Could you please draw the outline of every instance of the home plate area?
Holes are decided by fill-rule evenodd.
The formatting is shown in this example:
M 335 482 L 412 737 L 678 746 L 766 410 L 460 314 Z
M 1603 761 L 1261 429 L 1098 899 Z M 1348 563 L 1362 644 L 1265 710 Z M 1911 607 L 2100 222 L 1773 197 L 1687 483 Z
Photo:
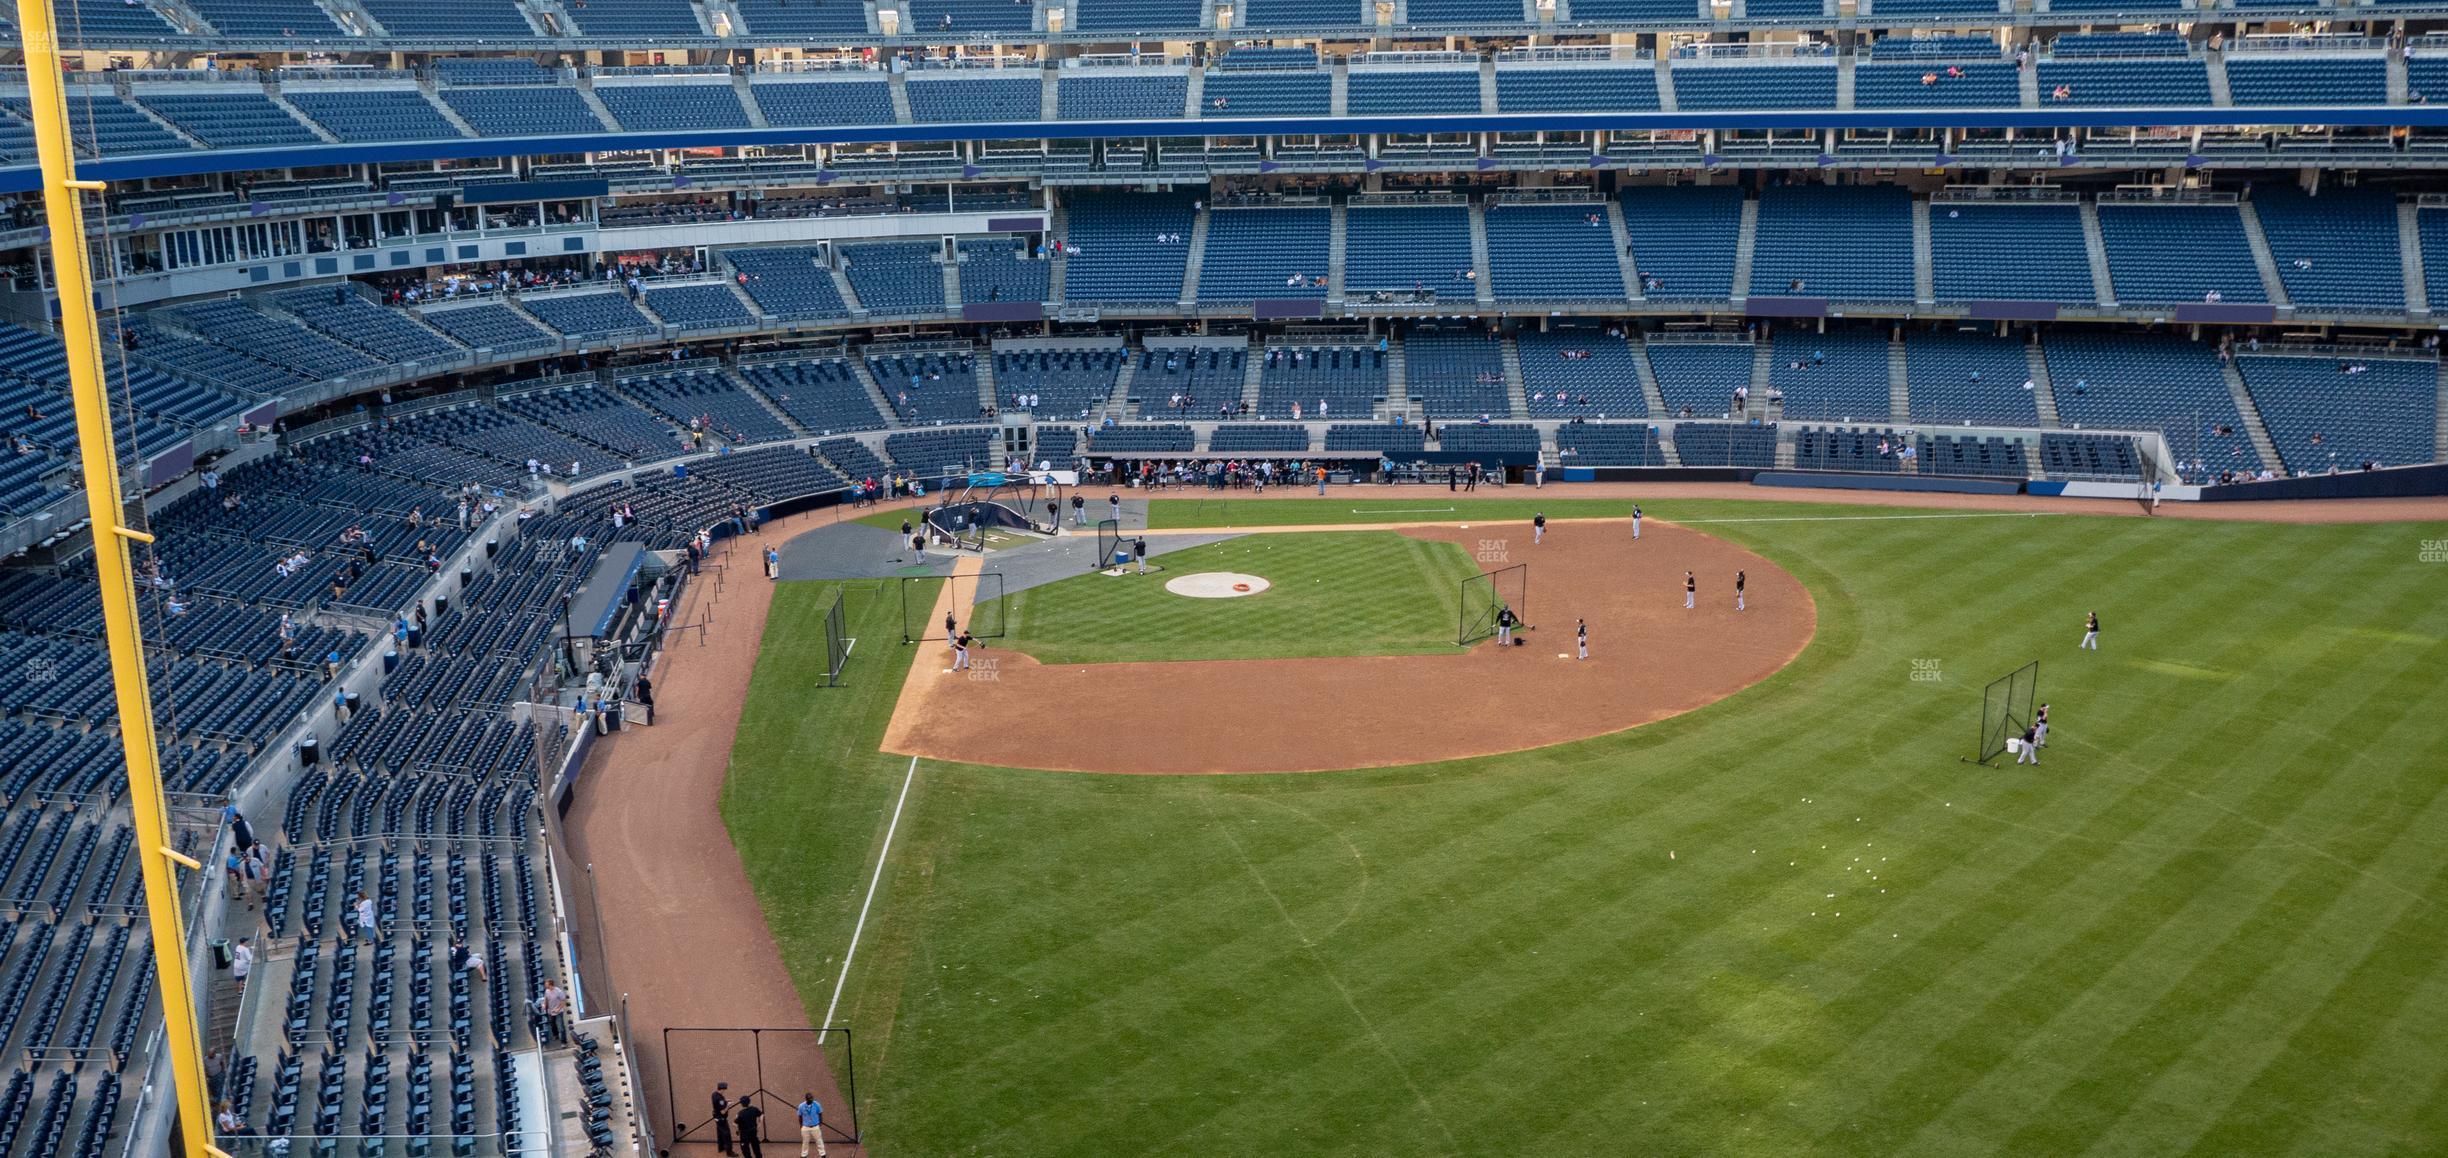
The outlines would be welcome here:
M 1272 586 L 1267 579 L 1253 575 L 1231 572 L 1203 572 L 1176 577 L 1166 582 L 1166 590 L 1174 594 L 1192 598 L 1215 599 L 1245 597 L 1263 592 Z

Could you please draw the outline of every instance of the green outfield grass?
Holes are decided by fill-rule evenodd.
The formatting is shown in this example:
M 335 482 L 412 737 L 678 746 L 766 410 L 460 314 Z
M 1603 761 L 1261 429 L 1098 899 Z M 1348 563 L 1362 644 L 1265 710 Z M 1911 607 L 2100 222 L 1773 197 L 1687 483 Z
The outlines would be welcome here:
M 885 1154 L 2013 1154 L 2373 1155 L 2448 1153 L 2448 564 L 2417 562 L 2443 524 L 2312 527 L 2089 518 L 1834 521 L 1826 506 L 1730 504 L 1709 529 L 1775 559 L 1814 590 L 1819 635 L 1784 673 L 1712 707 L 1629 733 L 1518 755 L 1417 768 L 1271 777 L 1133 779 L 921 764 L 842 1007 L 858 1034 L 862 1122 Z M 725 811 L 812 1015 L 822 1014 L 907 761 L 873 751 L 906 661 L 900 648 L 860 645 L 847 689 L 814 688 L 820 585 L 783 585 L 742 727 Z M 1968 766 L 1982 681 L 2036 657 L 2057 733 L 2039 768 Z M 1162 730 L 1162 719 L 1099 720 L 1094 704 L 1047 704 L 1120 737 Z M 2084 610 L 2107 625 L 2101 652 L 2075 651 Z M 896 609 L 867 607 L 853 630 L 885 636 Z
M 1160 571 L 1144 576 L 1082 575 L 1010 595 L 1007 646 L 1049 663 L 1271 658 L 1335 655 L 1406 655 L 1453 651 L 1457 631 L 1459 584 L 1479 570 L 1459 546 L 1382 531 L 1250 536 L 1158 556 Z M 1260 575 L 1273 585 L 1257 595 L 1231 599 L 1195 599 L 1169 593 L 1162 584 L 1170 577 L 1212 570 Z

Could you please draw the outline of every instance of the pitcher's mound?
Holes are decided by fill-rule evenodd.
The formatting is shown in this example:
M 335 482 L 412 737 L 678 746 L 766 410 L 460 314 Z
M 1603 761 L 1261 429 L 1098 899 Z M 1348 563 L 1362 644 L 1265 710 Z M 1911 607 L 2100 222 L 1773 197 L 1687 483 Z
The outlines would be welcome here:
M 1249 596 L 1265 591 L 1271 585 L 1268 580 L 1254 575 L 1226 572 L 1207 572 L 1185 575 L 1169 580 L 1165 586 L 1169 592 L 1186 597 L 1216 599 Z

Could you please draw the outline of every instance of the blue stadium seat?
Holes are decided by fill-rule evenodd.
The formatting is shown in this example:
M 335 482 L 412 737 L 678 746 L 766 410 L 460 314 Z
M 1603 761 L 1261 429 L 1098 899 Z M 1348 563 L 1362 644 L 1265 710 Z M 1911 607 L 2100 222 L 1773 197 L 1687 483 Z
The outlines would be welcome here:
M 1624 295 L 1621 270 L 1615 259 L 1612 232 L 1605 225 L 1602 204 L 1493 204 L 1484 211 L 1493 295 L 1502 300 L 1621 299 Z
M 1840 301 L 1908 301 L 1913 297 L 1914 271 L 1913 216 L 1908 193 L 1898 186 L 1787 185 L 1763 190 L 1757 224 L 1756 253 L 1750 290 L 1753 297 L 1785 295 L 1825 298 Z
M 477 88 L 443 88 L 440 93 L 445 103 L 481 137 L 512 137 L 560 134 L 595 134 L 610 131 L 573 89 L 553 87 L 481 87 Z
M 1186 194 L 1082 193 L 1070 199 L 1066 242 L 1073 250 L 1066 260 L 1065 300 L 1075 303 L 1172 303 L 1180 298 L 1187 257 L 1187 240 L 1192 232 L 1192 197 Z M 1183 237 L 1180 243 L 1157 242 L 1159 235 Z
M 798 247 L 725 250 L 722 257 L 735 271 L 735 280 L 765 315 L 778 320 L 801 320 L 848 316 L 849 310 L 819 249 Z
M 1068 120 L 1142 119 L 1180 119 L 1184 114 L 1189 84 L 1185 73 L 1147 73 L 1130 68 L 1065 73 L 1057 82 L 1058 117 Z
M 1525 399 L 1533 418 L 1559 417 L 1594 420 L 1648 417 L 1649 411 L 1634 351 L 1623 339 L 1594 328 L 1572 328 L 1537 332 L 1525 330 L 1515 336 Z
M 1473 267 L 1468 207 L 1463 205 L 1373 206 L 1354 204 L 1346 210 L 1346 266 L 1343 285 L 1347 297 L 1356 299 L 1375 290 L 1407 295 L 1418 289 L 1443 300 L 1468 302 L 1475 299 L 1475 282 L 1465 276 Z
M 1622 189 L 1619 198 L 1644 295 L 1651 300 L 1724 300 L 1731 297 L 1734 267 L 1740 236 L 1744 196 L 1741 188 L 1730 186 L 1633 186 Z
M 1601 64 L 1548 67 L 1496 67 L 1498 110 L 1505 112 L 1548 112 L 1655 111 L 1660 107 L 1654 62 L 1648 60 L 1631 60 Z
M 886 81 L 861 79 L 845 81 L 758 81 L 751 86 L 753 95 L 769 125 L 791 127 L 860 124 L 891 124 L 895 120 L 889 85 Z
M 1347 108 L 1352 115 L 1464 113 L 1473 114 L 1481 112 L 1480 74 L 1474 70 L 1351 68 L 1347 84 Z
M 939 313 L 946 309 L 942 267 L 937 258 L 937 245 L 921 242 L 873 242 L 842 247 L 843 269 L 860 303 L 873 314 Z
M 1834 61 L 1805 60 L 1747 63 L 1704 63 L 1693 61 L 1675 61 L 1671 72 L 1678 108 L 1695 111 L 1766 109 L 1829 109 L 1836 106 L 1837 72 Z
M 1939 301 L 1994 300 L 2039 300 L 2066 303 L 2095 303 L 2096 299 L 2079 205 L 2070 202 L 2037 204 L 1950 202 L 1930 206 L 1930 236 L 1934 294 Z
M 1325 116 L 1331 113 L 1331 77 L 1321 71 L 1278 72 L 1211 69 L 1204 78 L 1199 114 L 1210 117 L 1242 117 Z
M 905 87 L 914 122 L 1035 122 L 1042 119 L 1042 82 L 1034 71 L 1025 76 L 995 75 L 968 77 L 951 76 L 911 77 Z
M 2311 197 L 2292 187 L 2275 184 L 2256 191 L 2252 202 L 2287 297 L 2300 309 L 2334 309 L 2346 311 L 2397 314 L 2405 310 L 2404 280 L 2395 195 L 2388 189 L 2336 188 Z
M 1912 419 L 1924 423 L 2036 426 L 2039 422 L 2035 392 L 2022 386 L 2032 378 L 2024 345 L 2014 339 L 1956 331 L 1914 335 L 1906 341 L 1904 352 Z
M 2233 204 L 2101 204 L 2097 213 L 2116 300 L 2125 306 L 2201 302 L 2213 291 L 2228 303 L 2264 303 L 2267 298 L 2240 215 Z
M 1236 302 L 1267 298 L 1325 298 L 1331 238 L 1331 211 L 1322 205 L 1254 208 L 1210 209 L 1198 296 L 1201 302 Z
M 698 129 L 746 129 L 751 123 L 730 84 L 670 83 L 619 85 L 598 83 L 594 92 L 625 130 L 640 132 Z
M 461 138 L 462 134 L 423 94 L 412 89 L 316 90 L 287 89 L 286 100 L 345 143 Z
M 2334 356 L 2289 356 L 2238 354 L 2236 364 L 2272 441 L 2290 475 L 2359 470 L 2367 462 L 2389 467 L 2435 461 L 2440 369 L 2435 359 Z

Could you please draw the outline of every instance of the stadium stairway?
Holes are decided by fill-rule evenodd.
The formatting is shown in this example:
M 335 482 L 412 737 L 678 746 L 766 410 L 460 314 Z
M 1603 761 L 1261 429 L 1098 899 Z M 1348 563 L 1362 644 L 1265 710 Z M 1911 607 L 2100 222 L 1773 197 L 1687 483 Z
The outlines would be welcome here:
M 1059 306 L 1065 299 L 1068 257 L 1058 249 L 1048 254 L 1049 276 L 1049 304 Z M 1064 198 L 1054 198 L 1049 220 L 1050 237 L 1067 242 L 1067 216 Z
M 1604 212 L 1612 240 L 1612 247 L 1628 302 L 1645 302 L 1642 282 L 1637 273 L 1637 267 L 1620 201 L 1614 198 L 1608 198 Z
M 526 6 L 536 22 L 544 26 L 546 36 L 567 36 L 572 34 L 574 23 L 566 9 L 556 0 L 526 0 Z
M 866 358 L 853 356 L 845 360 L 854 378 L 864 387 L 871 404 L 879 415 L 884 416 L 889 426 L 901 426 L 895 407 L 884 392 L 866 364 Z
M 1404 340 L 1398 336 L 1388 336 L 1387 377 L 1387 399 L 1384 419 L 1390 421 L 1398 414 L 1408 421 L 1416 418 L 1408 395 L 1407 378 L 1407 354 Z
M 2212 104 L 2219 107 L 2231 107 L 2233 103 L 2231 88 L 2225 66 L 2225 53 L 2205 53 L 2207 78 Z
M 1481 54 L 1479 65 L 1480 109 L 1494 111 L 1499 108 L 1498 87 L 1496 76 L 1494 54 Z M 1538 15 L 1533 11 L 1525 16 L 1535 24 Z M 1534 0 L 1525 0 L 1525 7 L 1535 9 Z
M 1905 344 L 1899 336 L 1891 336 L 1888 361 L 1891 421 L 1900 424 L 1911 422 L 1909 392 Z M 1925 212 L 1925 203 L 1916 202 L 1916 207 Z
M 1680 109 L 1669 62 L 1672 54 L 1665 52 L 1658 52 L 1653 55 L 1653 64 L 1660 111 L 1676 113 Z
M 1262 386 L 1265 351 L 1262 337 L 1253 336 L 1245 357 L 1243 391 L 1242 400 L 1251 413 L 1259 413 L 1262 395 Z
M 776 403 L 738 374 L 736 367 L 725 364 L 719 372 L 732 387 L 757 402 L 770 414 L 796 437 L 810 437 L 813 433 Z
M 1474 203 L 1469 207 L 1468 214 L 1471 239 L 1473 268 L 1477 275 L 1474 283 L 1476 303 L 1483 308 L 1493 307 L 1494 303 L 1492 279 L 1490 275 L 1489 245 L 1483 204 Z
M 2034 399 L 2040 426 L 2046 428 L 2058 428 L 2062 426 L 2054 396 L 2053 383 L 2040 343 L 2030 342 L 2025 347 L 2027 373 L 2034 385 Z M 2036 454 L 2031 457 L 2036 470 L 2042 456 Z
M 1336 202 L 1331 206 L 1328 269 L 1328 286 L 1326 296 L 1330 304 L 1340 305 L 1344 297 L 1347 260 L 1348 208 L 1346 203 Z
M 1769 417 L 1769 389 L 1772 378 L 1774 362 L 1773 341 L 1759 340 L 1754 343 L 1754 357 L 1747 405 L 1743 414 L 1731 416 L 1738 419 L 1747 418 L 1759 419 Z
M 939 262 L 945 303 L 947 309 L 957 312 L 961 307 L 963 300 L 959 260 Z
M 978 352 L 972 359 L 978 403 L 982 411 L 999 408 L 999 392 L 996 385 L 994 361 L 991 350 Z
M 1192 233 L 1188 239 L 1183 278 L 1179 304 L 1186 308 L 1193 306 L 1197 300 L 1199 283 L 1203 270 L 1203 258 L 1208 231 L 1208 215 L 1205 211 L 1193 214 Z
M 2036 109 L 2040 107 L 2037 68 L 2026 68 L 2018 69 L 2018 107 L 2025 109 Z
M 341 138 L 306 115 L 292 104 L 275 88 L 267 85 L 263 90 L 265 96 L 271 103 L 326 143 L 338 143 Z
M 1135 371 L 1143 352 L 1136 347 L 1126 347 L 1112 391 L 1101 414 L 1091 418 L 1109 418 L 1116 422 L 1131 421 L 1135 416 L 1135 406 L 1131 401 Z
M 1930 204 L 1926 199 L 1916 197 L 1911 200 L 1912 226 L 1912 237 L 1914 252 L 1914 294 L 1916 303 L 1923 306 L 1931 306 L 1935 303 L 1934 280 L 1934 266 L 1930 225 Z
M 2422 253 L 2417 204 L 2411 200 L 2398 202 L 2397 212 L 2400 252 L 2405 301 L 2409 313 L 2422 314 L 2430 312 L 2427 296 L 2426 272 Z
M 1048 77 L 1040 86 L 1040 119 L 1048 123 L 1053 123 L 1060 119 L 1060 108 L 1058 96 L 1059 77 Z M 1033 19 L 1042 27 L 1044 15 L 1044 7 L 1037 7 L 1033 12 Z
M 2386 99 L 2389 104 L 2396 105 L 2407 103 L 2409 88 L 2403 50 L 2393 48 L 2385 54 Z
M 1747 197 L 1742 204 L 1737 246 L 1730 290 L 1730 299 L 1736 302 L 1746 301 L 1750 294 L 1752 273 L 1756 248 L 1758 213 L 1758 200 Z
M 2220 362 L 2221 372 L 2242 421 L 2244 430 L 2263 466 L 2282 475 L 2285 469 L 2259 412 L 2232 358 L 2222 358 Z
M 750 81 L 750 74 L 745 72 L 734 72 L 731 79 L 734 91 L 752 127 L 762 129 L 772 127 L 754 96 L 753 86 Z
M 1508 335 L 1501 340 L 1502 362 L 1508 401 L 1508 417 L 1525 418 L 1530 414 L 1521 360 L 1515 337 Z
M 898 72 L 890 72 L 888 76 L 888 88 L 896 124 L 907 124 L 914 123 L 915 119 L 912 114 L 906 87 L 906 76 Z
M 2079 213 L 2084 233 L 2086 251 L 2096 298 L 2102 306 L 2115 307 L 2117 299 L 2107 259 L 2105 245 L 2095 202 L 2085 198 L 2079 205 Z
M 1630 350 L 1637 379 L 1649 414 L 1654 418 L 1664 418 L 1669 414 L 1648 355 L 1648 347 L 1644 337 L 1634 333 L 1629 339 Z
M 1773 463 L 1776 468 L 1790 470 L 1796 466 L 1797 460 L 1796 430 L 1792 424 L 1783 424 L 1777 430 Z
M 1348 116 L 1348 70 L 1346 66 L 1346 58 L 1338 54 L 1330 58 L 1328 69 L 1330 85 L 1330 114 L 1336 118 Z
M 1856 89 L 1854 63 L 1854 58 L 1848 54 L 1837 61 L 1836 77 L 1835 110 L 1851 110 L 1855 108 L 1855 93 Z
M 619 131 L 619 121 L 603 103 L 595 91 L 590 76 L 582 71 L 577 78 L 574 87 L 582 102 L 589 110 L 608 130 Z
M 2286 292 L 2273 255 L 2269 248 L 2257 211 L 2252 201 L 2248 198 L 2241 201 L 2238 206 L 2243 227 L 2254 262 L 2264 286 L 2268 301 L 2282 310 L 2292 309 L 2292 303 Z M 2222 75 L 2214 61 L 2213 76 Z
M 864 304 L 860 301 L 852 284 L 843 271 L 838 268 L 828 268 L 829 275 L 834 282 L 838 294 L 852 317 L 865 317 L 871 313 Z
M 472 138 L 478 135 L 469 123 L 445 101 L 440 99 L 431 70 L 420 70 L 417 74 L 417 87 L 428 103 L 442 117 L 462 136 Z

